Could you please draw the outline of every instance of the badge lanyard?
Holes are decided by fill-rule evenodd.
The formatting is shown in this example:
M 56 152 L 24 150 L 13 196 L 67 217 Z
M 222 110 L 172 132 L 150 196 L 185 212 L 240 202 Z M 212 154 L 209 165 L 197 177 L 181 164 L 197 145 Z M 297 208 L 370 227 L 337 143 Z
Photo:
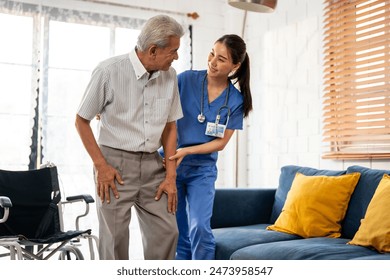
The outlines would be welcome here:
M 214 123 L 210 122 L 207 123 L 206 131 L 205 134 L 211 136 L 222 138 L 224 135 L 225 130 L 229 120 L 230 114 L 230 109 L 227 105 L 230 91 L 230 85 L 228 85 L 228 87 L 224 104 L 220 107 L 216 116 L 216 119 Z M 207 76 L 207 72 L 202 83 L 201 105 L 201 109 L 200 113 L 197 117 L 199 123 L 204 123 L 206 119 L 204 113 L 203 115 L 204 103 L 204 87 Z M 223 109 L 227 109 L 227 120 L 225 125 L 223 124 L 219 124 L 219 123 L 221 116 L 220 114 Z

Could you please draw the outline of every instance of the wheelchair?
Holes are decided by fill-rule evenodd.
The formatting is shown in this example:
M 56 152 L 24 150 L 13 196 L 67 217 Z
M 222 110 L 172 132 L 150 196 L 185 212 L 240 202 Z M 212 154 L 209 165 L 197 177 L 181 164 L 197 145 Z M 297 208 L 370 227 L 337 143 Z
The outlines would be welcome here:
M 89 256 L 90 260 L 98 259 L 98 239 L 89 229 L 81 230 L 79 225 L 80 219 L 89 213 L 89 204 L 95 202 L 91 195 L 85 194 L 67 197 L 65 201 L 62 201 L 58 178 L 57 167 L 51 162 L 38 169 L 25 171 L 18 171 L 0 170 L 0 249 L 0 258 L 8 258 L 14 260 L 46 260 L 56 258 L 60 260 L 83 260 L 84 256 L 80 247 L 86 240 L 89 250 Z M 75 222 L 75 229 L 64 231 L 62 209 L 65 204 L 83 202 L 85 206 L 85 212 L 77 216 Z

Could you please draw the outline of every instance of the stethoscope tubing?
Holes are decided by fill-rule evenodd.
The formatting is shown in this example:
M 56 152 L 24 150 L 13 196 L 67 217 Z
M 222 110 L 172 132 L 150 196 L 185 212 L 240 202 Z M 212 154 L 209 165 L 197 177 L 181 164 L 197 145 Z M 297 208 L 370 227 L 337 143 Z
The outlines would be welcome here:
M 217 124 L 219 123 L 220 115 L 221 111 L 226 108 L 227 112 L 228 110 L 227 120 L 229 119 L 230 115 L 230 108 L 227 106 L 230 92 L 230 82 L 228 85 L 225 101 L 224 104 L 220 107 L 217 114 L 215 123 Z M 202 82 L 201 101 L 201 106 L 200 113 L 197 118 L 198 120 L 198 122 L 203 123 L 205 120 L 205 115 L 203 114 L 204 104 L 204 89 L 205 83 L 207 76 L 207 72 Z

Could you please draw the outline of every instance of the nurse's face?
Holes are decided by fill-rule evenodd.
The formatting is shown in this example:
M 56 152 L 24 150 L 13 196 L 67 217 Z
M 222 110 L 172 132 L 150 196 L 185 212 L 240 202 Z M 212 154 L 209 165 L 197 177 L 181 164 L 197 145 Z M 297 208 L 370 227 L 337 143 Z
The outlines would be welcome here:
M 233 64 L 229 49 L 223 44 L 217 41 L 208 56 L 208 67 L 207 71 L 208 75 L 214 77 L 227 78 L 230 73 L 238 68 L 239 64 Z

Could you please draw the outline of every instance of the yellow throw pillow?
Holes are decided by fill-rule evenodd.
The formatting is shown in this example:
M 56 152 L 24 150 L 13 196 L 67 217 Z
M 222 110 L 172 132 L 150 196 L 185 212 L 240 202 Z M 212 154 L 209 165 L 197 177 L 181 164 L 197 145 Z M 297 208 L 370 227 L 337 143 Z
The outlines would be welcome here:
M 267 229 L 298 235 L 305 238 L 316 237 L 340 237 L 341 233 L 341 222 L 345 215 L 351 195 L 355 188 L 360 177 L 360 173 L 354 173 L 337 176 L 307 176 L 300 173 L 297 173 L 294 179 L 290 190 L 287 196 L 286 201 L 281 213 L 276 221 L 274 225 L 268 226 Z
M 390 175 L 385 174 L 381 180 L 375 192 L 373 197 L 368 206 L 364 219 L 361 220 L 361 224 L 357 232 L 353 238 L 348 244 L 364 246 L 375 248 L 378 252 L 386 253 L 390 253 Z

